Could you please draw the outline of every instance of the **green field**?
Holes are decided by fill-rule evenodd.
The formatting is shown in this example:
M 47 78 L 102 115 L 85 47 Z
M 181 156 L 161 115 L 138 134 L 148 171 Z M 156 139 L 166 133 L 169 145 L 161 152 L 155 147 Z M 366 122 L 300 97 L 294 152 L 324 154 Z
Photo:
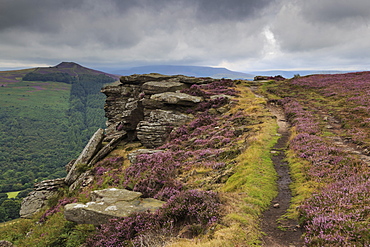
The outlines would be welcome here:
M 15 191 L 13 192 L 8 192 L 7 194 L 9 199 L 10 198 L 16 198 L 16 197 L 19 193 L 21 191 Z

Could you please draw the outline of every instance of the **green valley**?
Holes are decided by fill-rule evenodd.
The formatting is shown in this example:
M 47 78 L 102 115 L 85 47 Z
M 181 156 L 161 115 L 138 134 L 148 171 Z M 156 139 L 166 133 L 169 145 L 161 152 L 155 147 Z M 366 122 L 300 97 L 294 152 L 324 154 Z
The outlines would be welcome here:
M 90 136 L 97 128 L 103 127 L 105 122 L 103 106 L 105 97 L 100 93 L 100 89 L 104 84 L 113 82 L 116 78 L 97 71 L 91 70 L 74 63 L 62 63 L 54 67 L 0 72 L 0 143 L 1 147 L 0 154 L 0 192 L 18 191 L 33 187 L 34 183 L 42 180 L 56 178 L 65 176 L 65 165 L 80 152 Z M 59 77 L 54 75 L 64 75 Z

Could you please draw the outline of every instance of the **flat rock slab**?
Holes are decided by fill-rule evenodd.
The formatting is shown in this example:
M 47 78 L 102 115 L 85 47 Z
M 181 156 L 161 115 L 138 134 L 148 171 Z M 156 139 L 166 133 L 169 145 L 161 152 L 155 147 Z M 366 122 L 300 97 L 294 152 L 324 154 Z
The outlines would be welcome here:
M 99 225 L 108 223 L 110 219 L 126 217 L 135 212 L 155 211 L 162 206 L 166 202 L 151 198 L 141 198 L 141 193 L 120 189 L 111 188 L 111 189 L 92 191 L 91 196 L 93 201 L 89 202 L 85 204 L 81 203 L 66 204 L 64 213 L 65 217 L 68 221 L 75 222 L 79 224 L 88 224 Z
M 143 90 L 145 94 L 155 94 L 167 92 L 175 92 L 175 91 L 183 89 L 187 87 L 185 84 L 180 82 L 171 80 L 166 80 L 168 81 L 151 81 L 147 82 L 142 85 L 142 90 Z
M 172 92 L 167 92 L 163 93 L 157 94 L 152 95 L 150 99 L 155 100 L 169 104 L 171 104 L 189 106 L 202 102 L 203 100 L 201 97 L 193 96 L 184 93 Z

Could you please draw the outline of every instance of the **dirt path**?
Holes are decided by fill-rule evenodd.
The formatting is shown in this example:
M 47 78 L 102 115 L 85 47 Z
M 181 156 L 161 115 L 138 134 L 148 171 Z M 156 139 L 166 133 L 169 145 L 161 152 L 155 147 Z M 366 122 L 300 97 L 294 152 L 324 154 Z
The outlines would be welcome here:
M 271 151 L 273 155 L 272 158 L 278 177 L 277 183 L 278 187 L 278 195 L 272 202 L 270 208 L 263 213 L 261 227 L 265 235 L 262 240 L 264 246 L 268 247 L 281 246 L 296 247 L 303 246 L 302 234 L 302 230 L 298 225 L 298 221 L 283 219 L 285 220 L 279 220 L 286 212 L 290 205 L 290 201 L 292 196 L 289 186 L 291 182 L 289 171 L 289 167 L 285 159 L 285 152 L 290 134 L 289 131 L 289 126 L 281 109 L 273 105 L 269 104 L 268 107 L 272 114 L 276 116 L 279 128 L 278 133 L 281 136 Z
M 294 220 L 281 219 L 286 212 L 290 205 L 290 201 L 292 197 L 291 191 L 289 187 L 291 180 L 289 172 L 289 166 L 285 159 L 286 158 L 285 153 L 290 135 L 289 129 L 289 125 L 281 108 L 273 104 L 266 104 L 269 110 L 276 118 L 279 129 L 278 130 L 279 139 L 271 151 L 272 155 L 272 159 L 276 171 L 278 175 L 277 185 L 278 187 L 278 195 L 272 202 L 269 209 L 264 212 L 261 218 L 261 228 L 264 234 L 262 241 L 262 245 L 268 247 L 298 247 L 303 246 L 303 241 L 302 237 L 303 231 L 298 225 L 298 222 Z M 255 93 L 257 97 L 262 97 L 256 93 L 258 86 L 252 86 L 251 90 Z

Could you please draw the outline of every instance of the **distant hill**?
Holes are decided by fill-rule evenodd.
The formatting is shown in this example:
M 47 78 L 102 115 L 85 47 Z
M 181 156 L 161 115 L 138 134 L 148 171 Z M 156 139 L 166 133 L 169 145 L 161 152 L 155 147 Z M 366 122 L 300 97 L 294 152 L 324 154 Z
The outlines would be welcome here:
M 0 192 L 18 191 L 31 187 L 37 181 L 65 176 L 65 165 L 79 153 L 93 133 L 100 127 L 105 127 L 104 107 L 105 97 L 100 91 L 103 86 L 117 80 L 118 76 L 87 68 L 72 62 L 63 62 L 55 66 L 6 71 L 0 71 Z
M 80 74 L 95 75 L 105 75 L 115 79 L 119 79 L 119 76 L 92 69 L 88 68 L 85 67 L 73 62 L 61 62 L 61 63 L 55 66 L 51 67 L 43 67 L 35 68 L 35 70 L 31 72 L 37 74 L 58 74 L 62 73 L 63 74 L 67 74 L 72 77 L 82 75 Z
M 223 78 L 234 79 L 244 79 L 253 78 L 253 75 L 240 72 L 232 71 L 225 68 L 219 68 L 200 66 L 189 66 L 167 65 L 155 65 L 151 66 L 145 66 L 135 67 L 127 69 L 123 69 L 112 71 L 110 72 L 114 74 L 124 75 L 139 74 L 158 73 L 168 75 L 177 75 L 179 74 L 188 76 L 201 77 Z

